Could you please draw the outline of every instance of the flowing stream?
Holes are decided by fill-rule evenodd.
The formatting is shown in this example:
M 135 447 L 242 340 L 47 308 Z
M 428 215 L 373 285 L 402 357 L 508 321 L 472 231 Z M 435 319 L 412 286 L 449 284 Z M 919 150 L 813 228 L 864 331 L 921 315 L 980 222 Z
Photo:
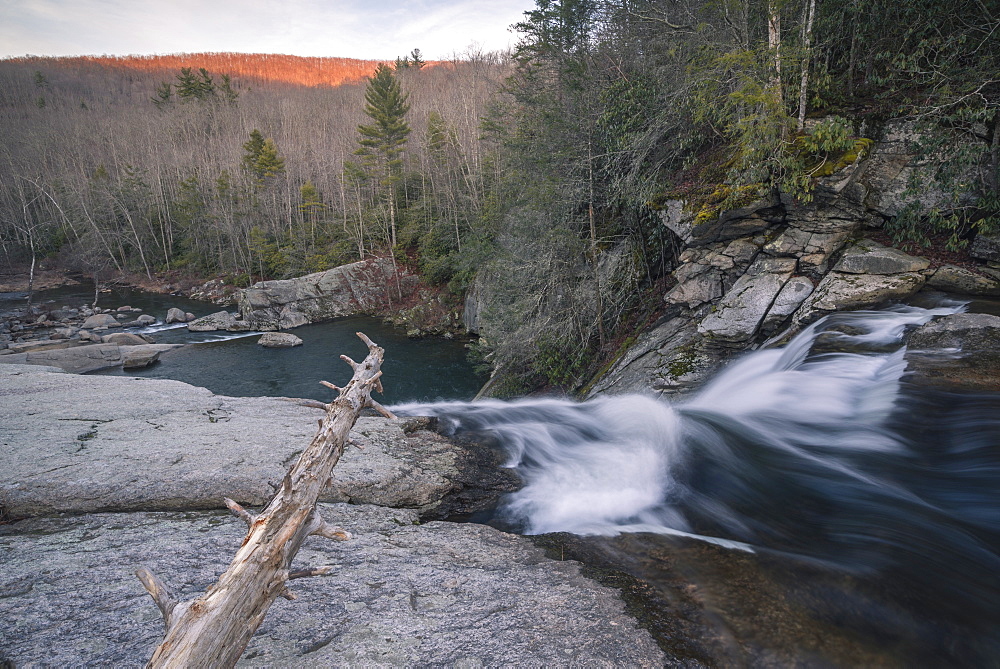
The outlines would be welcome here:
M 504 499 L 491 523 L 528 534 L 561 532 L 607 536 L 633 532 L 696 538 L 739 552 L 777 554 L 884 586 L 908 599 L 912 615 L 932 615 L 950 631 L 971 638 L 974 649 L 952 650 L 966 641 L 943 639 L 943 658 L 1000 663 L 997 640 L 1000 611 L 1000 401 L 996 396 L 963 396 L 918 390 L 906 381 L 903 330 L 964 308 L 954 302 L 933 308 L 898 306 L 888 310 L 834 314 L 808 328 L 781 349 L 756 350 L 727 367 L 697 393 L 676 404 L 638 395 L 605 397 L 584 402 L 556 399 L 409 404 L 393 407 L 397 413 L 438 416 L 451 432 L 486 432 L 499 442 L 525 485 Z

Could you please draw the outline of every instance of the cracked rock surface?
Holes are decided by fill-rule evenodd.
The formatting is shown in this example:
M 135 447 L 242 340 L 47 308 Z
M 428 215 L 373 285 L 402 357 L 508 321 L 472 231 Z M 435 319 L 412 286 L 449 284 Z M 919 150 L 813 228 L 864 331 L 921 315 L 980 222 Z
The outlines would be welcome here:
M 480 525 L 433 522 L 418 526 L 415 510 L 338 504 L 319 506 L 323 516 L 354 534 L 352 541 L 336 542 L 311 536 L 297 556 L 297 567 L 332 565 L 332 574 L 291 582 L 296 601 L 276 600 L 244 655 L 240 666 L 634 666 L 664 666 L 665 657 L 650 636 L 626 615 L 618 594 L 580 575 L 578 562 L 549 560 L 527 539 Z M 222 571 L 244 535 L 244 523 L 220 512 L 143 512 L 29 519 L 0 529 L 0 658 L 16 665 L 87 666 L 142 665 L 163 635 L 159 612 L 132 572 L 142 565 L 154 571 L 183 599 L 200 594 Z
M 288 466 L 313 437 L 321 411 L 276 398 L 238 398 L 213 395 L 209 390 L 174 381 L 52 373 L 34 366 L 4 365 L 0 367 L 0 449 L 4 454 L 4 466 L 0 470 L 0 505 L 11 518 L 70 512 L 223 508 L 222 499 L 227 496 L 245 505 L 260 505 L 269 500 Z M 455 488 L 459 461 L 466 455 L 460 447 L 429 431 L 405 434 L 399 425 L 381 418 L 361 417 L 351 435 L 356 446 L 348 446 L 322 499 L 421 508 L 435 504 Z

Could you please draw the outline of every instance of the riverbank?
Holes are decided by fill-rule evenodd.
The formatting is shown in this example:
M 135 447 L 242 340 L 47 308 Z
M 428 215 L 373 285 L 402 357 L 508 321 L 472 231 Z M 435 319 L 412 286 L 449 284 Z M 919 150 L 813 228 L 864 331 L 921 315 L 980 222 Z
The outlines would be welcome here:
M 162 634 L 158 611 L 132 572 L 147 566 L 184 597 L 205 588 L 230 559 L 245 532 L 241 522 L 221 512 L 223 495 L 252 506 L 266 502 L 289 462 L 312 436 L 317 411 L 281 399 L 223 397 L 179 382 L 67 375 L 39 367 L 0 366 L 5 399 L 0 406 L 0 440 L 11 457 L 0 476 L 0 500 L 9 518 L 30 517 L 0 527 L 0 661 L 27 664 L 117 665 L 145 663 Z M 323 514 L 355 536 L 344 543 L 311 537 L 299 554 L 303 565 L 332 565 L 332 575 L 295 582 L 296 602 L 276 601 L 243 659 L 247 665 L 329 666 L 347 663 L 371 666 L 433 664 L 453 666 L 573 665 L 661 667 L 668 661 L 649 634 L 627 615 L 619 593 L 581 575 L 579 563 L 548 558 L 528 539 L 479 525 L 424 521 L 436 514 L 473 513 L 477 494 L 484 503 L 512 484 L 483 473 L 470 449 L 428 430 L 427 421 L 394 422 L 362 417 L 324 495 Z M 500 487 L 483 492 L 481 480 Z

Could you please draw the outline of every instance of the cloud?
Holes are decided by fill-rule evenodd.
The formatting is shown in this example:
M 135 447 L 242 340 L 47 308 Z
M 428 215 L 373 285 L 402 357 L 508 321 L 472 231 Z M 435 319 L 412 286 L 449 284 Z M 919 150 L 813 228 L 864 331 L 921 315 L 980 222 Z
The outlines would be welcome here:
M 428 58 L 445 58 L 475 43 L 487 50 L 506 48 L 515 39 L 507 28 L 535 3 L 530 0 L 499 0 L 489 3 L 478 0 L 413 0 L 404 3 L 384 0 L 218 0 L 211 3 L 195 0 L 28 0 L 22 2 L 0 1 L 0 40 L 5 56 L 23 55 L 140 54 L 209 51 L 266 52 L 313 56 L 336 56 L 366 58 L 393 58 L 419 47 Z

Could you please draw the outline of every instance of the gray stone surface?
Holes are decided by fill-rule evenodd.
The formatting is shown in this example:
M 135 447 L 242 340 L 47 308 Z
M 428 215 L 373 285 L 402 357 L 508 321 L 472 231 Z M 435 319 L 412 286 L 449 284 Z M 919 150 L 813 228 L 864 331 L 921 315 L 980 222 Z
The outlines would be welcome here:
M 121 351 L 117 344 L 91 344 L 53 350 L 44 350 L 0 356 L 0 363 L 11 363 L 33 365 L 54 366 L 73 373 L 80 374 L 119 366 L 122 362 L 122 356 Z
M 165 319 L 165 323 L 168 324 L 179 322 L 185 322 L 188 320 L 184 311 L 175 307 L 171 307 L 167 312 Z
M 417 287 L 417 278 L 401 270 L 398 276 L 392 258 L 376 258 L 338 267 L 294 279 L 261 282 L 239 292 L 237 298 L 241 314 L 256 330 L 286 329 L 339 317 L 372 312 L 385 304 L 388 298 L 386 291 L 389 286 L 398 287 L 406 296 Z
M 174 381 L 121 377 L 54 374 L 17 365 L 0 365 L 0 450 L 4 455 L 4 466 L 0 468 L 0 505 L 15 517 L 64 512 L 220 508 L 225 495 L 251 506 L 267 501 L 289 465 L 313 437 L 322 412 L 276 398 L 233 398 L 214 395 L 207 390 Z M 459 460 L 467 454 L 458 446 L 431 432 L 404 433 L 400 425 L 382 418 L 362 417 L 351 434 L 356 446 L 348 446 L 323 499 L 430 509 L 457 486 Z
M 198 318 L 188 323 L 187 327 L 189 331 L 210 331 L 225 330 L 232 326 L 235 322 L 235 318 L 227 311 L 224 310 Z
M 928 286 L 949 292 L 963 293 L 971 295 L 994 296 L 1000 296 L 1000 281 L 995 278 L 981 275 L 961 267 L 950 265 L 943 265 L 937 269 L 927 282 Z
M 103 327 L 113 327 L 118 324 L 117 320 L 111 314 L 96 314 L 86 318 L 82 324 L 81 327 L 85 329 L 91 329 Z
M 783 220 L 783 215 L 778 202 L 766 199 L 738 209 L 722 211 L 714 219 L 700 223 L 695 222 L 697 212 L 686 209 L 686 203 L 679 200 L 668 201 L 659 213 L 662 223 L 675 234 L 686 244 L 693 247 L 701 246 L 715 242 L 729 240 L 755 234 Z
M 699 332 L 713 338 L 729 342 L 739 342 L 749 340 L 757 333 L 763 320 L 780 292 L 795 270 L 797 261 L 792 258 L 778 258 L 760 257 L 736 282 L 719 303 L 716 310 L 704 318 L 698 328 Z
M 864 239 L 848 249 L 833 269 L 838 272 L 857 274 L 894 274 L 912 272 L 919 272 L 927 268 L 930 263 L 926 258 L 912 256 L 900 250 L 884 246 L 869 239 Z
M 261 346 L 267 348 L 286 348 L 303 345 L 303 340 L 293 334 L 280 332 L 266 332 L 258 339 L 257 343 Z
M 1000 261 L 1000 234 L 986 235 L 981 233 L 976 235 L 969 249 L 969 255 L 982 260 L 993 261 Z
M 311 536 L 300 551 L 296 567 L 332 565 L 332 575 L 293 581 L 294 601 L 276 600 L 245 654 L 241 666 L 596 666 L 661 667 L 667 660 L 648 634 L 625 615 L 619 595 L 580 575 L 577 562 L 548 560 L 529 540 L 484 526 L 435 523 L 417 525 L 414 512 L 367 506 L 323 505 L 322 515 L 355 535 L 349 542 L 335 542 Z M 201 593 L 219 575 L 238 547 L 246 527 L 235 518 L 214 512 L 182 513 L 91 514 L 86 516 L 27 520 L 0 529 L 0 658 L 21 666 L 139 666 L 147 660 L 163 634 L 159 612 L 133 574 L 140 565 L 149 568 L 185 599 Z
M 122 363 L 123 369 L 134 369 L 147 367 L 158 361 L 161 349 L 153 345 L 128 346 L 123 352 L 123 358 Z
M 142 336 L 130 333 L 120 332 L 107 335 L 101 337 L 102 342 L 116 344 L 120 346 L 139 346 L 153 343 Z
M 814 289 L 813 283 L 808 278 L 800 276 L 792 276 L 776 297 L 762 324 L 762 329 L 768 333 L 772 332 L 797 310 L 800 305 L 810 296 Z
M 873 275 L 829 272 L 794 315 L 794 321 L 803 323 L 809 322 L 820 315 L 833 311 L 865 308 L 874 306 L 881 302 L 894 299 L 904 299 L 916 293 L 925 283 L 925 277 L 919 273 L 883 274 Z
M 944 386 L 958 390 L 987 391 L 994 392 L 1000 390 L 1000 317 L 981 313 L 962 313 L 950 315 L 923 325 L 909 334 L 907 338 L 907 355 L 908 371 L 912 378 L 918 382 Z

